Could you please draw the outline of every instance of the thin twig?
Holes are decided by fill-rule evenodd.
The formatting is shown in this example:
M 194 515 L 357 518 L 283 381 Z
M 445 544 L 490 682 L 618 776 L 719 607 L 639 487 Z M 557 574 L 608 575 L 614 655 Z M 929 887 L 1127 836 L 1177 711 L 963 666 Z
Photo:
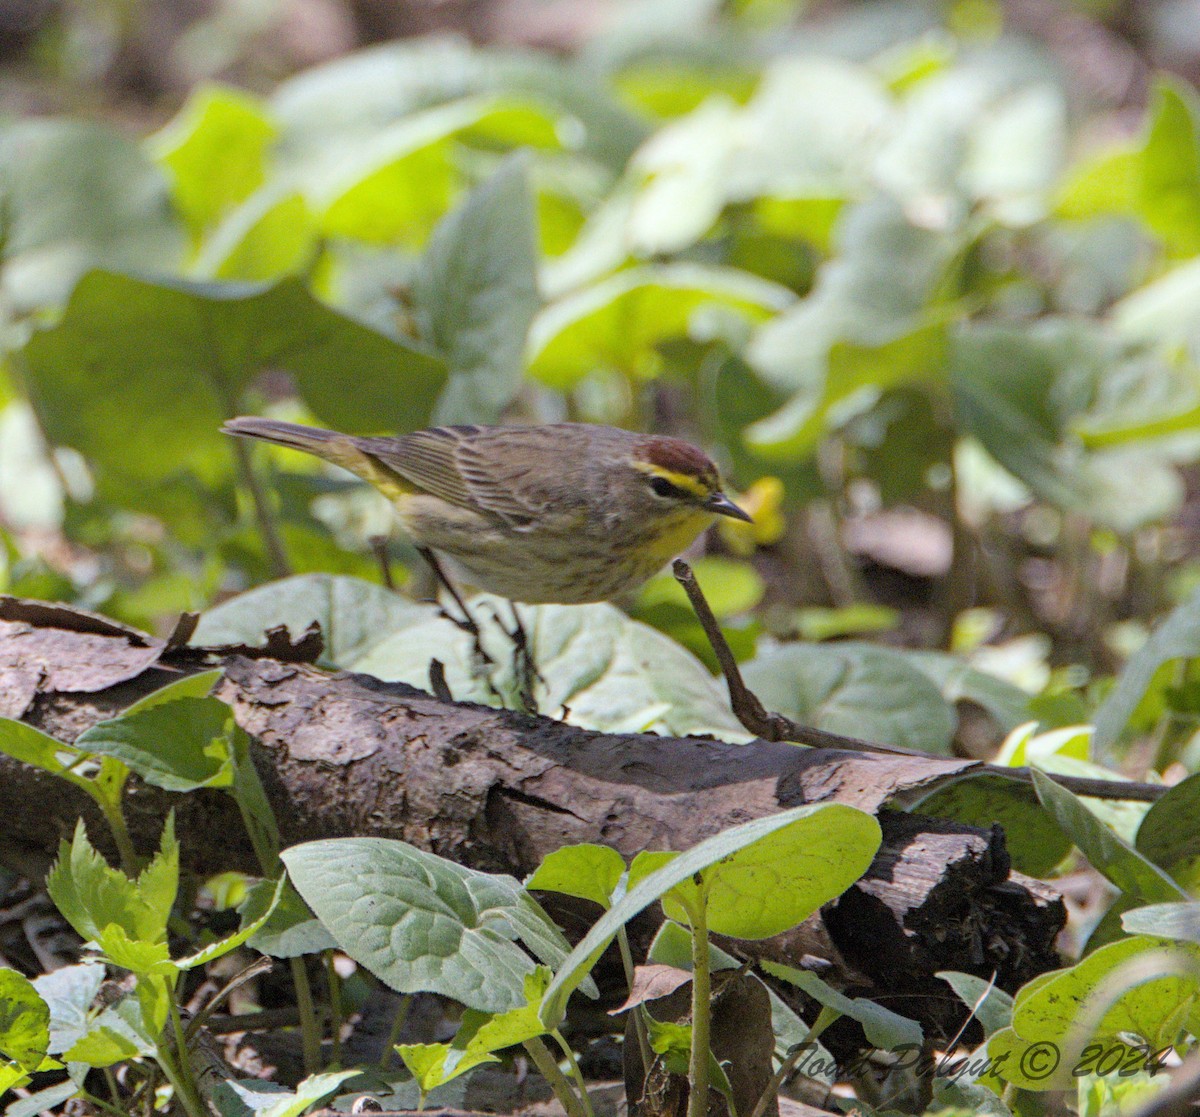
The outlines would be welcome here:
M 268 972 L 273 968 L 274 960 L 266 955 L 253 962 L 231 978 L 189 1021 L 186 1028 L 186 1039 L 191 1040 L 214 1012 L 234 991 L 259 974 Z
M 707 601 L 689 565 L 678 558 L 673 565 L 674 576 L 686 593 L 719 664 L 729 689 L 732 711 L 747 731 L 767 741 L 796 743 L 832 750 L 878 753 L 932 759 L 930 753 L 867 741 L 806 726 L 777 713 L 768 712 L 757 697 L 745 684 L 735 658 Z M 1168 790 L 1165 786 L 1128 781 L 1064 776 L 1046 772 L 1047 778 L 1075 794 L 1110 800 L 1154 802 Z M 1032 785 L 1034 776 L 1028 767 L 1008 767 L 983 763 L 972 766 L 968 774 L 996 776 Z

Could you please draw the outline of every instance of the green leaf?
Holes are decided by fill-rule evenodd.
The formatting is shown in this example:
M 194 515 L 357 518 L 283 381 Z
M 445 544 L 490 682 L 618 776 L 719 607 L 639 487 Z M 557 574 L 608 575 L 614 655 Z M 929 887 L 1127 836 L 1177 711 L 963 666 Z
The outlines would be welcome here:
M 504 1012 L 523 1003 L 524 976 L 534 970 L 534 963 L 516 943 L 521 942 L 546 964 L 558 964 L 567 953 L 566 940 L 513 878 L 474 871 L 401 842 L 381 839 L 351 838 L 306 843 L 283 852 L 283 858 L 294 885 L 343 950 L 389 986 L 401 992 L 434 991 L 484 1012 Z
M 470 1054 L 455 1049 L 446 1043 L 396 1045 L 395 1049 L 425 1095 L 429 1092 L 480 1065 L 499 1061 L 498 1057 L 484 1050 Z
M 193 270 L 196 275 L 207 278 L 254 281 L 266 281 L 304 273 L 313 262 L 318 250 L 318 232 L 314 217 L 302 195 L 276 187 L 265 187 L 228 214 L 203 245 L 197 257 Z
M 822 267 L 812 293 L 758 330 L 748 347 L 747 360 L 765 381 L 791 397 L 781 410 L 751 426 L 745 437 L 755 451 L 770 458 L 803 456 L 810 453 L 835 411 L 841 423 L 876 399 L 881 391 L 914 380 L 936 384 L 945 366 L 945 311 L 937 306 L 937 293 L 962 247 L 954 236 L 912 226 L 896 202 L 880 198 L 850 207 L 841 220 L 837 257 Z
M 1200 774 L 1190 776 L 1171 787 L 1150 807 L 1137 831 L 1135 844 L 1138 851 L 1159 867 L 1168 872 L 1190 891 L 1194 883 L 1195 864 L 1200 855 Z
M 861 1024 L 868 1042 L 876 1047 L 887 1050 L 904 1045 L 920 1046 L 924 1040 L 922 1028 L 916 1021 L 893 1012 L 865 998 L 850 998 L 834 989 L 811 972 L 768 960 L 762 962 L 762 968 L 768 973 L 801 989 L 820 1004 L 854 1020 Z
M 29 980 L 13 969 L 0 968 L 0 1053 L 27 1071 L 36 1071 L 47 1057 L 50 1037 L 50 1009 Z
M 336 947 L 336 941 L 312 913 L 288 880 L 278 903 L 271 912 L 266 922 L 248 941 L 251 947 L 272 957 L 289 958 L 305 954 L 318 953 Z M 269 881 L 262 881 L 255 885 L 240 911 L 248 910 L 255 894 L 260 891 L 272 892 L 274 885 Z
M 546 385 L 565 392 L 598 368 L 642 375 L 656 371 L 658 362 L 653 348 L 662 341 L 691 335 L 702 310 L 717 308 L 733 312 L 751 321 L 761 321 L 793 302 L 792 295 L 785 289 L 734 269 L 678 263 L 647 266 L 626 270 L 567 296 L 548 306 L 535 318 L 530 332 L 527 356 L 530 374 Z
M 415 603 L 381 586 L 352 577 L 323 574 L 304 574 L 272 582 L 230 599 L 203 614 L 191 642 L 200 647 L 244 643 L 251 646 L 263 646 L 267 630 L 284 624 L 295 641 L 315 622 L 320 625 L 324 646 L 321 662 L 336 667 L 355 670 L 376 645 L 418 621 L 431 618 L 437 613 L 433 607 Z
M 73 1079 L 69 1078 L 62 1082 L 38 1091 L 8 1105 L 4 1111 L 4 1117 L 37 1117 L 44 1112 L 55 1112 L 58 1106 L 77 1095 L 81 1088 Z M 0 1077 L 0 1097 L 7 1087 Z
M 1115 340 L 1090 321 L 1046 318 L 1032 326 L 978 325 L 960 329 L 955 336 L 952 356 L 954 400 L 961 430 L 974 436 L 995 459 L 1036 494 L 1063 509 L 1077 511 L 1118 531 L 1129 531 L 1149 521 L 1171 515 L 1182 497 L 1178 479 L 1161 456 L 1141 445 L 1089 451 L 1076 429 L 1104 385 L 1115 383 L 1113 368 L 1124 359 Z
M 114 965 L 129 970 L 140 977 L 154 976 L 171 977 L 178 972 L 178 968 L 171 960 L 167 942 L 149 942 L 133 939 L 116 923 L 104 926 L 96 940 L 106 959 Z
M 701 842 L 637 883 L 598 921 L 558 968 L 541 1010 L 542 1019 L 551 1028 L 563 1018 L 567 1001 L 623 924 L 682 883 L 719 862 L 732 862 L 729 876 L 719 887 L 720 926 L 734 932 L 764 937 L 790 927 L 850 886 L 867 868 L 881 841 L 878 824 L 872 816 L 840 804 L 803 806 L 733 827 Z M 780 839 L 768 845 L 791 852 L 794 858 L 788 864 L 762 864 L 752 851 L 740 863 L 734 855 L 777 833 Z M 726 906 L 742 894 L 753 906 L 746 912 L 729 911 Z M 776 896 L 775 889 L 792 889 L 791 895 Z
M 286 878 L 282 876 L 276 882 L 264 881 L 252 891 L 246 901 L 238 910 L 241 917 L 239 928 L 229 935 L 184 958 L 177 959 L 175 964 L 182 970 L 194 969 L 227 954 L 248 941 L 264 927 L 279 904 L 285 888 Z
M 452 374 L 437 409 L 438 422 L 495 422 L 514 398 L 522 382 L 524 346 L 529 327 L 539 303 L 536 272 L 538 256 L 533 201 L 525 160 L 514 156 L 435 228 L 412 283 L 413 311 L 420 335 L 445 361 Z
M 208 697 L 223 675 L 223 669 L 218 668 L 193 674 L 169 683 L 145 696 L 125 709 L 121 716 L 125 717 L 184 698 L 202 699 Z
M 1121 913 L 1121 924 L 1124 930 L 1130 934 L 1152 936 L 1200 944 L 1200 902 L 1186 902 L 1152 904 Z
M 229 787 L 233 781 L 233 762 L 230 739 L 233 726 L 233 714 L 229 707 L 218 699 L 182 697 L 96 724 L 77 737 L 77 746 L 84 752 L 116 757 L 150 784 L 175 792 L 187 792 L 203 787 Z
M 907 662 L 927 675 L 938 687 L 947 703 L 969 702 L 983 709 L 1003 731 L 1008 732 L 1028 720 L 1030 695 L 1019 687 L 997 676 L 973 667 L 957 656 L 937 652 L 919 651 L 908 651 L 905 656 Z
M 1162 665 L 1181 658 L 1188 659 L 1200 656 L 1200 590 L 1172 611 L 1128 661 L 1115 684 L 1095 714 L 1095 749 L 1098 759 L 1111 759 L 1117 741 L 1149 687 L 1156 673 Z
M 972 1015 L 978 1020 L 989 1037 L 998 1031 L 1011 1025 L 1014 998 L 995 985 L 994 981 L 988 981 L 975 975 L 954 971 L 940 971 L 935 975 L 948 983 L 962 1002 L 972 1011 Z
M 1017 871 L 1036 877 L 1047 877 L 1066 858 L 1072 847 L 1071 841 L 1051 816 L 1042 808 L 1032 787 L 1004 777 L 987 775 L 957 779 L 938 788 L 930 795 L 913 803 L 910 808 L 926 815 L 948 818 L 985 829 L 997 823 L 1004 828 L 1007 849 Z
M 656 732 L 678 735 L 709 733 L 726 740 L 747 741 L 749 737 L 729 709 L 727 695 L 699 661 L 667 636 L 633 620 L 612 605 L 599 604 L 580 606 L 520 606 L 530 652 L 541 676 L 534 684 L 534 697 L 543 712 L 569 710 L 563 720 L 583 727 L 614 732 Z M 446 681 L 457 700 L 497 704 L 496 694 L 471 668 L 471 638 L 446 619 L 437 618 L 400 630 L 356 661 L 352 667 L 388 681 L 400 681 L 427 688 L 430 659 L 437 658 L 446 665 Z M 498 666 L 492 681 L 501 695 L 515 693 L 512 640 L 494 618 L 508 616 L 509 603 L 491 595 L 476 595 L 467 603 L 481 627 L 484 648 Z
M 3 287 L 12 315 L 28 314 L 62 302 L 81 273 L 94 266 L 169 271 L 178 265 L 184 246 L 184 234 L 170 213 L 167 183 L 159 168 L 155 167 L 134 142 L 107 125 L 85 120 L 35 118 L 0 128 L 0 164 L 5 168 L 4 187 L 8 210 Z
M 1122 840 L 1090 811 L 1083 801 L 1035 768 L 1032 772 L 1034 786 L 1040 801 L 1064 832 L 1098 871 L 1124 891 L 1150 901 L 1172 901 L 1186 898 L 1179 886 L 1159 868 Z
M 194 90 L 176 117 L 148 143 L 153 154 L 171 173 L 173 200 L 194 233 L 199 233 L 231 208 L 249 197 L 265 181 L 268 151 L 279 133 L 261 101 L 249 94 L 229 87 L 206 85 Z
M 175 280 L 159 284 L 111 272 L 95 271 L 81 279 L 58 325 L 36 332 L 23 351 L 30 395 L 46 435 L 56 444 L 75 447 L 96 463 L 102 488 L 119 504 L 136 505 L 139 492 L 185 469 L 208 481 L 229 475 L 233 457 L 228 438 L 218 432 L 221 422 L 242 407 L 242 394 L 256 375 L 269 368 L 290 371 L 307 405 L 320 420 L 345 431 L 426 426 L 446 374 L 440 362 L 411 345 L 376 332 L 316 301 L 300 282 L 291 278 L 273 285 L 205 284 Z
M 1124 1033 L 1143 1038 L 1155 1051 L 1176 1039 L 1184 1017 L 1191 1011 L 1200 988 L 1199 948 L 1191 944 L 1165 942 L 1159 939 L 1134 937 L 1099 948 L 1071 968 L 1057 972 L 1033 988 L 1021 990 L 1016 999 L 1012 1027 L 1019 1036 L 1060 1045 L 1068 1073 L 1073 1060 L 1067 1059 L 1068 1039 L 1074 1032 L 1079 1043 L 1089 1035 L 1104 1041 Z M 1087 1027 L 1081 1036 L 1074 1029 Z
M 620 854 L 610 847 L 586 843 L 562 847 L 549 853 L 535 871 L 525 882 L 526 889 L 549 891 L 591 900 L 606 909 L 611 905 L 612 898 L 625 872 L 625 863 Z
M 167 921 L 178 881 L 178 846 L 174 838 L 172 820 L 169 816 L 163 835 L 160 851 L 136 882 L 109 866 L 89 842 L 83 820 L 78 822 L 72 843 L 61 842 L 58 860 L 47 877 L 47 891 L 61 913 L 84 939 L 99 941 L 107 927 L 115 924 L 132 941 L 152 944 L 165 942 Z
M 9 718 L 0 718 L 0 751 L 14 759 L 52 773 L 60 773 L 79 756 L 78 750 L 27 724 Z
M 766 649 L 742 668 L 746 683 L 770 709 L 820 729 L 889 744 L 947 755 L 955 727 L 955 713 L 927 673 L 909 662 L 902 652 L 872 645 L 849 643 L 825 644 L 789 643 Z
M 105 977 L 105 966 L 95 962 L 86 962 L 75 965 L 65 966 L 34 979 L 33 985 L 49 1007 L 50 1012 L 48 1053 L 57 1055 L 67 1050 L 90 1029 L 88 1014 Z
M 255 1117 L 299 1117 L 316 1103 L 329 1096 L 344 1082 L 360 1073 L 358 1069 L 352 1068 L 347 1070 L 335 1071 L 312 1075 L 300 1081 L 294 1094 L 286 1098 L 282 1098 L 263 1109 L 255 1111 Z

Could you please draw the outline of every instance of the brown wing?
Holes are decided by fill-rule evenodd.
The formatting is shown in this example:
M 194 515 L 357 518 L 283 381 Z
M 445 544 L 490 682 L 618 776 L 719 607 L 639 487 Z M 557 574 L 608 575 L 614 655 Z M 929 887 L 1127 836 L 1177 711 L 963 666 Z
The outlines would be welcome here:
M 584 493 L 592 481 L 587 446 L 607 430 L 582 424 L 551 424 L 536 426 L 488 427 L 469 426 L 432 428 L 395 439 L 362 440 L 376 445 L 362 447 L 412 484 L 454 504 L 495 515 L 515 528 L 537 521 L 550 506 L 563 516 L 576 512 L 581 521 L 588 518 Z M 625 432 L 605 432 L 615 437 Z

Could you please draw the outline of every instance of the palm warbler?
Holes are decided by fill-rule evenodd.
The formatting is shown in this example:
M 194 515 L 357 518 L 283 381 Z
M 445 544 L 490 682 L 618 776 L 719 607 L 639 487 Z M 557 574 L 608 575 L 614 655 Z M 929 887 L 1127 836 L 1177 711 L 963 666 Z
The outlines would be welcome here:
M 415 544 L 446 557 L 466 583 L 517 602 L 574 604 L 607 600 L 639 585 L 687 547 L 717 514 L 747 521 L 751 518 L 722 492 L 716 466 L 701 450 L 678 438 L 635 433 L 606 426 L 569 423 L 535 426 L 454 426 L 421 430 L 398 438 L 360 437 L 261 418 L 239 417 L 222 427 L 227 434 L 263 440 L 319 456 L 371 483 L 392 501 L 405 531 Z

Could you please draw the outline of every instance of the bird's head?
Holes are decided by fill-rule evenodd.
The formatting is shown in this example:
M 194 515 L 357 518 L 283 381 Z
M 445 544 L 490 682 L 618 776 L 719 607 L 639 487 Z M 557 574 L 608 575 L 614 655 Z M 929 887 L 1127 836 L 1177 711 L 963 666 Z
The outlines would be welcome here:
M 705 453 L 684 440 L 665 436 L 651 436 L 636 446 L 633 458 L 633 465 L 643 490 L 643 499 L 649 507 L 663 513 L 681 512 L 721 515 L 751 523 L 751 517 L 723 493 L 717 467 Z

